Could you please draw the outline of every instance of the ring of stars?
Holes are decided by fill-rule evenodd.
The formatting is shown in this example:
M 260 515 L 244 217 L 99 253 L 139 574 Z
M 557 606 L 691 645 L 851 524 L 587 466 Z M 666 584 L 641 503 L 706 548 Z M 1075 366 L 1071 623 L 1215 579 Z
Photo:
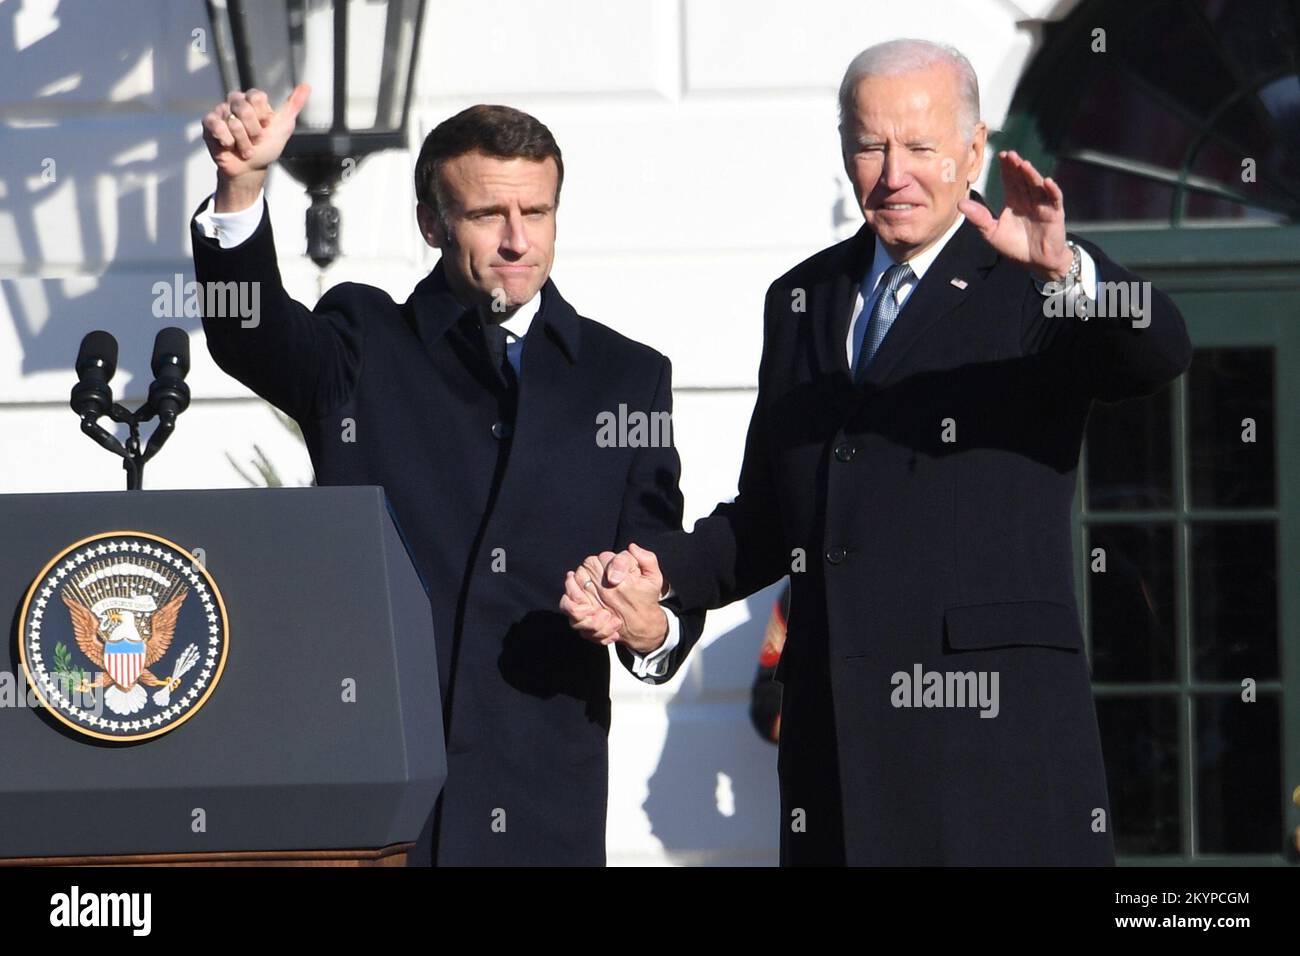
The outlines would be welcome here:
M 145 734 L 149 735 L 172 723 L 205 700 L 214 675 L 218 670 L 224 646 L 219 608 L 213 591 L 188 558 L 171 549 L 148 541 L 110 539 L 97 541 L 79 549 L 47 571 L 31 604 L 25 642 L 29 673 L 34 677 L 42 696 L 64 716 L 96 733 L 124 740 Z M 202 606 L 207 625 L 208 640 L 190 687 L 168 706 L 151 715 L 129 719 L 111 719 L 79 707 L 64 693 L 45 664 L 41 636 L 42 625 L 50 601 L 68 576 L 89 561 L 110 556 L 114 558 L 137 556 L 151 559 L 170 568 L 183 577 Z

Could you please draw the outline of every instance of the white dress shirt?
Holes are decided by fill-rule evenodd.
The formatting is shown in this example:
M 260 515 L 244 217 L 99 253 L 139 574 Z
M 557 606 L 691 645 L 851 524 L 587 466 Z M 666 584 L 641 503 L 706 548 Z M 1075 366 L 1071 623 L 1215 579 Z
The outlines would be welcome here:
M 204 237 L 217 239 L 221 248 L 228 249 L 239 245 L 250 237 L 258 229 L 263 213 L 263 191 L 259 191 L 256 201 L 244 210 L 222 213 L 215 212 L 215 193 L 209 200 L 206 206 L 196 217 L 196 223 Z M 633 674 L 647 683 L 655 683 L 655 679 L 666 674 L 669 662 L 669 655 L 680 641 L 680 623 L 675 613 L 669 608 L 664 608 L 668 624 L 668 635 L 661 646 L 645 655 L 629 650 L 633 658 Z M 501 323 L 509 335 L 507 339 L 507 358 L 519 375 L 524 339 L 541 306 L 541 291 Z
M 541 294 L 540 289 L 528 302 L 522 305 L 510 316 L 500 323 L 507 333 L 506 356 L 518 376 L 521 371 L 521 361 L 524 338 L 528 332 L 541 304 Z

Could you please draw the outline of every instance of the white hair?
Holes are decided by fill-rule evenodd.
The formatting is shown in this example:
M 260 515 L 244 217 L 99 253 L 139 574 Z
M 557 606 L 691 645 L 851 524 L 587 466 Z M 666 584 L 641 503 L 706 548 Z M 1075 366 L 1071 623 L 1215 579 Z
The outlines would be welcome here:
M 854 96 L 859 82 L 868 77 L 901 75 L 942 64 L 951 66 L 957 73 L 959 102 L 958 128 L 968 144 L 972 141 L 979 118 L 979 93 L 976 73 L 967 58 L 953 46 L 918 39 L 904 38 L 873 45 L 856 55 L 847 68 L 838 93 L 841 141 L 851 128 L 855 110 Z

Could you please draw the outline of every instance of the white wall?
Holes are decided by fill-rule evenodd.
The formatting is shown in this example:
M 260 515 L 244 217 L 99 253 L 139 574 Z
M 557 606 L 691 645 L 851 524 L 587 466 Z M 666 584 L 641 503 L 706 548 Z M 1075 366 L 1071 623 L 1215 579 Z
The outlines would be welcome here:
M 675 363 L 676 437 L 684 464 L 687 525 L 733 493 L 759 356 L 760 307 L 767 284 L 792 264 L 855 230 L 859 223 L 837 155 L 835 89 L 849 58 L 870 43 L 905 34 L 955 43 L 970 57 L 981 78 L 985 121 L 997 127 L 1034 46 L 1038 21 L 1062 16 L 1075 0 L 619 0 L 430 0 L 410 141 L 416 145 L 439 120 L 475 102 L 504 102 L 532 112 L 551 128 L 564 151 L 566 170 L 554 280 L 577 309 L 667 353 Z M 93 327 L 111 329 L 123 345 L 117 392 L 142 400 L 153 334 L 152 283 L 179 273 L 192 278 L 187 218 L 214 183 L 198 120 L 222 94 L 215 66 L 192 48 L 192 31 L 208 27 L 202 0 L 0 0 L 0 492 L 118 488 L 121 468 L 79 433 L 67 402 L 78 341 Z M 747 721 L 748 692 L 771 591 L 714 614 L 690 665 L 668 686 L 650 689 L 615 667 L 608 843 L 611 863 L 774 863 L 777 839 L 775 748 L 760 741 Z M 339 195 L 345 256 L 322 275 L 303 254 L 304 195 L 287 174 L 273 172 L 268 195 L 289 291 L 308 304 L 338 280 L 368 281 L 402 300 L 435 262 L 414 228 L 413 152 L 392 152 L 367 159 Z M 226 487 L 244 484 L 226 454 L 246 463 L 260 446 L 289 484 L 311 477 L 306 453 L 265 405 L 215 368 L 192 320 L 168 320 L 194 332 L 193 405 L 167 449 L 147 470 L 147 488 Z

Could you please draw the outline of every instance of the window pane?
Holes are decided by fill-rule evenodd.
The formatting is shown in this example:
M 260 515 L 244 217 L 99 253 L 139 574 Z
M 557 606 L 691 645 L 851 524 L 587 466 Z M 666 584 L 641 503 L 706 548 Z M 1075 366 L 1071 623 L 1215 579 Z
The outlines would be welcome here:
M 1236 683 L 1247 677 L 1262 681 L 1279 677 L 1276 530 L 1272 523 L 1205 523 L 1192 526 L 1192 617 L 1193 677 L 1200 680 L 1226 680 Z
M 1171 390 L 1167 388 L 1150 397 L 1111 405 L 1094 404 L 1088 421 L 1086 473 L 1087 506 L 1091 510 L 1169 509 L 1173 507 L 1172 477 Z
M 1194 156 L 1190 168 L 1191 176 L 1216 182 L 1241 197 L 1243 203 L 1294 216 L 1300 215 L 1300 186 L 1295 182 L 1300 175 L 1300 79 L 1291 76 L 1270 83 L 1259 90 L 1242 96 L 1216 120 L 1212 134 Z
M 1159 681 L 1175 678 L 1175 621 L 1173 525 L 1145 525 L 1125 526 L 1095 525 L 1088 528 L 1089 578 L 1089 623 L 1092 640 L 1093 678 L 1098 681 Z M 1098 559 L 1094 557 L 1096 548 L 1103 548 L 1106 571 L 1091 571 Z
M 1272 148 L 1271 155 L 1276 157 L 1284 164 L 1279 175 L 1279 180 L 1291 185 L 1296 174 L 1300 172 L 1300 70 L 1270 81 L 1258 89 L 1256 96 L 1269 122 L 1269 127 L 1274 135 L 1267 144 Z
M 1216 196 L 1191 191 L 1187 194 L 1184 217 L 1180 225 L 1186 227 L 1201 225 L 1218 226 L 1225 225 L 1224 220 L 1239 220 L 1248 225 L 1287 225 L 1292 219 L 1285 213 L 1271 211 L 1226 200 Z
M 1087 96 L 1071 119 L 1061 145 L 1064 152 L 1075 148 L 1099 150 L 1121 158 L 1138 160 L 1174 171 L 1180 169 L 1199 132 L 1199 126 L 1193 127 L 1169 105 L 1151 96 L 1127 74 L 1112 70 L 1096 76 Z
M 1272 73 L 1297 64 L 1300 41 L 1296 31 L 1300 24 L 1296 17 L 1294 4 L 1272 0 L 1203 0 L 1203 8 L 1206 18 L 1211 24 L 1220 49 L 1231 68 L 1238 74 L 1249 78 L 1265 73 Z
M 1236 100 L 1216 118 L 1212 131 L 1213 141 L 1229 153 L 1235 156 L 1236 161 L 1230 168 L 1230 175 L 1224 180 L 1240 189 L 1243 184 L 1241 176 L 1241 159 L 1249 156 L 1261 162 L 1277 142 L 1275 121 L 1264 108 L 1259 99 L 1245 88 L 1241 92 Z M 1211 173 L 1207 167 L 1205 174 Z
M 1181 0 L 1164 0 L 1158 3 L 1133 4 L 1132 9 L 1138 14 L 1114 46 L 1126 68 L 1141 77 L 1157 91 L 1188 108 L 1196 116 L 1210 116 L 1238 84 L 1237 77 L 1225 61 L 1217 39 L 1207 24 Z
M 1111 819 L 1117 854 L 1172 854 L 1180 852 L 1180 813 L 1178 777 L 1177 704 L 1175 699 L 1102 698 L 1096 702 L 1111 806 Z
M 1134 175 L 1068 159 L 1060 159 L 1052 174 L 1064 194 L 1068 217 L 1075 222 L 1107 222 L 1156 220 L 1168 224 L 1172 219 L 1173 188 L 1166 184 Z
M 1280 707 L 1276 697 L 1265 697 L 1248 704 L 1235 695 L 1198 698 L 1195 702 L 1195 759 L 1198 852 L 1202 854 L 1223 853 L 1278 853 L 1284 840 L 1281 806 L 1282 784 L 1280 726 Z
M 1275 475 L 1273 395 L 1273 350 L 1268 348 L 1196 349 L 1188 376 L 1190 424 L 1190 456 L 1191 502 L 1194 507 L 1229 507 L 1272 506 L 1275 501 Z M 1245 418 L 1255 422 L 1254 442 L 1243 440 Z

